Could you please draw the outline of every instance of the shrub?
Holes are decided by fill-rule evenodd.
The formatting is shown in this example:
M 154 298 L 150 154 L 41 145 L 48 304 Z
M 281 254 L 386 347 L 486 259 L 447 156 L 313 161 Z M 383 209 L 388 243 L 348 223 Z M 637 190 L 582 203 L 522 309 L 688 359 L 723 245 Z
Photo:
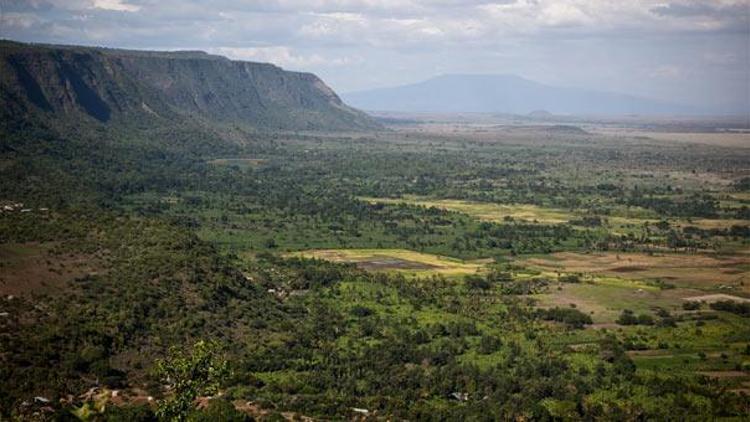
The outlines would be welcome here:
M 357 317 L 365 317 L 369 316 L 373 314 L 373 312 L 370 308 L 363 306 L 359 305 L 355 305 L 357 306 L 352 307 L 350 311 L 352 315 L 353 315 Z
M 701 303 L 697 301 L 687 301 L 682 304 L 682 308 L 685 310 L 697 310 L 701 308 Z
M 193 402 L 197 396 L 215 394 L 229 374 L 228 363 L 219 356 L 220 346 L 214 342 L 199 341 L 194 346 L 191 352 L 187 353 L 177 348 L 172 348 L 169 358 L 157 362 L 155 372 L 157 377 L 170 384 L 173 394 L 170 398 L 160 402 L 157 411 L 157 416 L 161 419 L 174 419 L 183 420 L 193 409 Z
M 472 290 L 488 290 L 491 288 L 491 284 L 488 280 L 481 276 L 477 275 L 468 275 L 464 277 L 464 281 L 467 287 Z
M 499 350 L 502 345 L 502 341 L 498 337 L 490 335 L 483 335 L 480 340 L 479 347 L 479 354 L 490 354 L 495 352 Z
M 621 325 L 638 325 L 638 319 L 631 310 L 626 309 L 622 311 L 620 316 L 616 322 Z
M 239 422 L 248 422 L 254 420 L 247 415 L 235 409 L 234 405 L 227 400 L 219 399 L 214 399 L 209 401 L 208 405 L 205 409 L 193 411 L 190 415 L 189 420 L 192 422 L 209 422 L 216 421 Z
M 562 322 L 576 328 L 583 328 L 584 325 L 593 323 L 593 322 L 590 316 L 574 308 L 562 308 L 556 307 L 545 310 L 539 310 L 538 313 L 542 319 Z
M 559 277 L 559 281 L 563 283 L 580 283 L 581 281 L 580 276 L 576 274 L 569 274 L 567 275 L 563 275 Z
M 720 301 L 712 303 L 710 307 L 715 310 L 723 311 L 732 313 L 743 316 L 750 316 L 750 302 L 738 302 L 730 300 L 725 301 Z

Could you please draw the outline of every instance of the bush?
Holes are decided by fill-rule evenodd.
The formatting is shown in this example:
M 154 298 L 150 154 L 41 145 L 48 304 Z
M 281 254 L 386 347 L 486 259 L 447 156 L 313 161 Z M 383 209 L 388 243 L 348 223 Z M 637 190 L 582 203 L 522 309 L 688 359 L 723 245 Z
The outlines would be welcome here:
M 500 349 L 502 345 L 502 341 L 498 337 L 490 335 L 483 335 L 480 340 L 479 349 L 479 354 L 490 354 L 496 352 Z
M 217 421 L 240 422 L 248 422 L 254 419 L 235 409 L 234 405 L 227 400 L 219 399 L 214 399 L 209 401 L 208 405 L 205 409 L 193 411 L 189 416 L 189 420 L 192 422 L 208 422 Z
M 353 307 L 352 307 L 350 311 L 352 315 L 356 316 L 357 317 L 366 317 L 371 315 L 374 313 L 371 309 L 364 306 L 357 305 Z
M 157 416 L 161 419 L 175 419 L 182 420 L 192 411 L 195 398 L 202 395 L 210 395 L 218 392 L 220 385 L 229 375 L 228 363 L 220 356 L 220 345 L 212 341 L 198 341 L 190 352 L 174 347 L 170 350 L 170 355 L 167 359 L 158 361 L 155 368 L 155 375 L 160 379 L 170 384 L 173 394 L 169 399 L 160 402 L 157 411 Z
M 743 316 L 750 316 L 750 302 L 738 302 L 730 300 L 725 301 L 720 301 L 712 303 L 710 307 L 715 310 L 723 311 L 732 313 Z
M 638 325 L 638 319 L 631 310 L 626 309 L 622 311 L 620 316 L 616 322 L 621 325 Z
M 575 274 L 569 274 L 567 275 L 563 275 L 559 277 L 559 281 L 563 283 L 580 283 L 581 281 L 579 275 Z
M 562 308 L 557 307 L 545 310 L 540 310 L 539 313 L 540 317 L 545 320 L 549 320 L 566 323 L 570 326 L 577 328 L 583 328 L 584 325 L 593 323 L 593 322 L 590 316 L 574 308 Z
M 481 276 L 477 275 L 468 275 L 464 277 L 464 281 L 467 287 L 472 290 L 488 290 L 491 288 L 491 284 L 488 280 Z
M 682 308 L 685 310 L 697 310 L 701 308 L 701 303 L 697 301 L 687 301 L 682 304 Z
M 654 324 L 654 320 L 652 316 L 645 314 L 640 314 L 638 317 L 638 324 L 641 325 L 652 325 Z

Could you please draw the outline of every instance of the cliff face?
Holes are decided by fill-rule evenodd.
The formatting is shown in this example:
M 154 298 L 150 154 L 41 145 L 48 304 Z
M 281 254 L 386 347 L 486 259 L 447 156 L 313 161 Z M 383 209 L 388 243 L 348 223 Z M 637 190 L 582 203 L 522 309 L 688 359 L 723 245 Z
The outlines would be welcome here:
M 0 101 L 9 117 L 28 114 L 88 118 L 104 123 L 120 121 L 145 116 L 165 119 L 185 117 L 250 126 L 262 130 L 350 130 L 375 128 L 377 124 L 365 114 L 345 105 L 335 93 L 313 74 L 286 71 L 271 64 L 235 61 L 199 52 L 146 52 L 77 47 L 28 45 L 3 41 L 0 45 Z

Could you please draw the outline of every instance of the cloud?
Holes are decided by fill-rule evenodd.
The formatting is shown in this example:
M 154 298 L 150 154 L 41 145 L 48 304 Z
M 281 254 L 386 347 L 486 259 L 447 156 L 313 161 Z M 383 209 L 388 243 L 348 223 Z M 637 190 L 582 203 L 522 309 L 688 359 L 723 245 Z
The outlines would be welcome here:
M 136 12 L 140 10 L 141 6 L 137 5 L 129 4 L 122 0 L 93 0 L 93 7 L 99 9 L 116 11 L 125 12 Z
M 588 25 L 592 23 L 593 18 L 588 15 L 583 9 L 573 4 L 559 3 L 555 2 L 548 5 L 542 10 L 541 16 L 543 24 L 550 26 L 575 26 Z
M 0 0 L 0 37 L 26 41 L 110 46 L 127 48 L 200 49 L 237 59 L 272 62 L 288 68 L 317 72 L 334 87 L 349 90 L 417 81 L 444 72 L 516 73 L 557 84 L 565 84 L 651 95 L 665 98 L 687 96 L 698 86 L 713 97 L 738 96 L 748 91 L 746 74 L 750 51 L 750 0 L 283 0 L 263 0 Z
M 355 63 L 361 62 L 361 58 L 341 57 L 324 57 L 318 54 L 313 54 L 305 55 L 297 53 L 291 48 L 286 46 L 269 46 L 265 47 L 222 47 L 212 48 L 208 50 L 211 53 L 228 57 L 233 59 L 240 60 L 272 63 L 285 67 L 296 69 L 302 69 L 309 68 L 313 66 L 344 66 Z
M 733 1 L 729 0 L 718 0 L 713 2 L 690 0 L 677 2 L 673 2 L 662 4 L 652 8 L 651 11 L 657 15 L 677 17 L 718 16 L 742 15 L 750 12 L 750 3 L 746 0 Z
M 0 15 L 0 27 L 8 29 L 29 29 L 40 23 L 41 19 L 36 15 L 32 13 L 15 13 L 11 12 Z
M 649 76 L 653 78 L 662 78 L 671 79 L 680 78 L 684 76 L 684 70 L 678 66 L 672 65 L 662 65 L 653 69 L 649 72 Z

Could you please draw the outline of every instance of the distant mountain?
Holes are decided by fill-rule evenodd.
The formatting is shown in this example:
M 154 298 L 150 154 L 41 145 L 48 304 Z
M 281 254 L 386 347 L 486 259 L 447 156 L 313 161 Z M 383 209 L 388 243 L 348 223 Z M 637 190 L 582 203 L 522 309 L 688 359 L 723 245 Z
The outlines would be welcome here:
M 627 95 L 545 85 L 513 75 L 468 75 L 456 74 L 440 76 L 416 84 L 348 93 L 342 95 L 346 102 L 361 109 L 372 110 L 411 112 L 478 112 L 523 114 L 536 113 L 543 109 L 545 113 L 566 114 L 661 114 L 696 113 L 701 111 L 688 106 L 673 104 Z
M 6 41 L 1 41 L 0 48 L 0 116 L 4 121 L 24 119 L 34 116 L 50 119 L 61 117 L 67 119 L 76 118 L 108 124 L 148 119 L 172 120 L 197 119 L 213 123 L 227 123 L 260 130 L 339 130 L 367 129 L 379 126 L 369 116 L 344 104 L 332 89 L 313 74 L 286 71 L 272 64 L 237 61 L 200 52 L 149 52 L 70 46 L 33 45 Z

